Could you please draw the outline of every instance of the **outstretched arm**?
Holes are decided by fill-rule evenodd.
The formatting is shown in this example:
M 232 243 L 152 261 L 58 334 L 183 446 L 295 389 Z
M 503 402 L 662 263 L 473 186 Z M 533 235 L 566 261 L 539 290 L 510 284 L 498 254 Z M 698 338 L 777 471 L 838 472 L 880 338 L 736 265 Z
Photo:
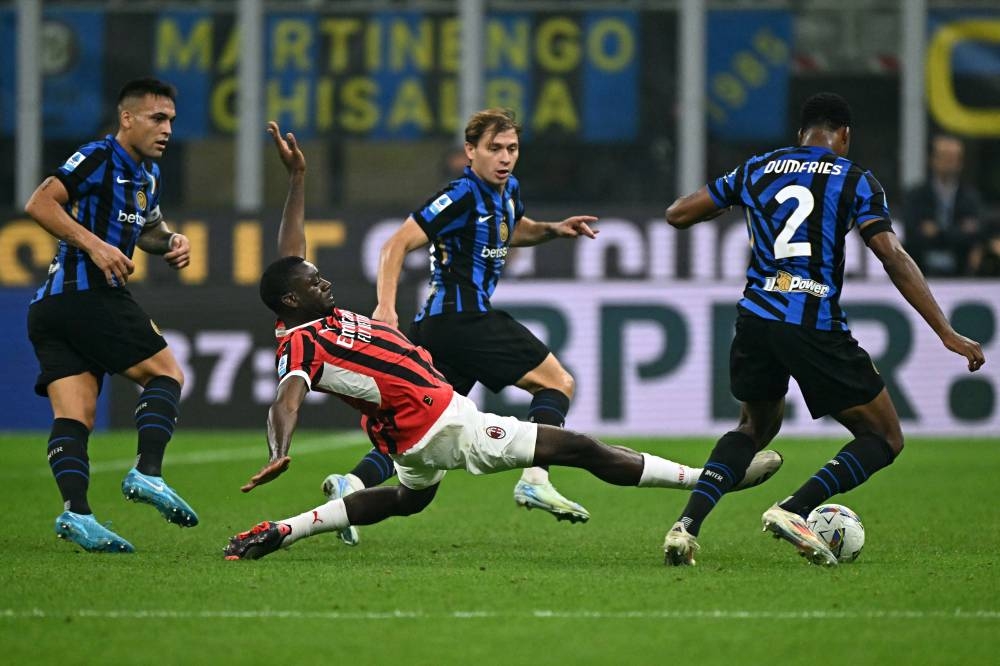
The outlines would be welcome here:
M 271 481 L 286 471 L 290 463 L 289 451 L 292 436 L 297 425 L 298 411 L 308 391 L 307 383 L 302 377 L 294 375 L 279 384 L 276 399 L 269 409 L 267 425 L 267 436 L 269 452 L 269 461 L 240 489 L 244 492 L 249 492 L 258 486 Z
M 278 234 L 278 249 L 279 257 L 296 256 L 306 258 L 306 240 L 304 227 L 305 181 L 306 161 L 294 135 L 290 132 L 282 136 L 279 126 L 274 120 L 267 123 L 267 131 L 272 137 L 279 156 L 289 175 L 289 186 Z
M 666 221 L 675 228 L 685 229 L 697 223 L 713 219 L 723 213 L 728 208 L 720 208 L 709 194 L 707 186 L 704 186 L 695 192 L 678 198 L 666 210 Z
M 378 302 L 371 318 L 383 322 L 398 329 L 398 315 L 396 311 L 397 288 L 405 257 L 408 253 L 427 244 L 429 240 L 426 234 L 411 215 L 385 243 L 380 251 L 377 278 L 377 294 Z
M 533 246 L 555 238 L 575 238 L 581 236 L 585 236 L 592 239 L 600 232 L 588 226 L 599 219 L 593 216 L 581 215 L 569 217 L 559 222 L 540 222 L 524 216 L 517 222 L 510 245 L 516 247 Z
M 879 259 L 894 285 L 915 310 L 919 313 L 941 340 L 947 349 L 966 358 L 969 371 L 977 371 L 986 361 L 979 343 L 957 333 L 952 327 L 933 295 L 922 273 L 910 256 L 901 245 L 895 233 L 883 231 L 871 237 L 868 242 L 869 247 Z M 865 227 L 878 220 L 872 220 L 861 227 Z

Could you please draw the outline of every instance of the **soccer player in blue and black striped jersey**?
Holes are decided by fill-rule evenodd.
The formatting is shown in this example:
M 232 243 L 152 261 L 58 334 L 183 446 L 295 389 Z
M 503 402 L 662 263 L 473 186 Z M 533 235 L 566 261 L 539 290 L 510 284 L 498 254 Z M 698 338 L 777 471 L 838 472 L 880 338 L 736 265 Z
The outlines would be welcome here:
M 897 412 L 869 356 L 852 336 L 839 301 L 843 285 L 845 236 L 855 228 L 880 261 L 895 286 L 938 335 L 946 348 L 966 358 L 969 371 L 977 371 L 985 361 L 980 344 L 957 333 L 940 309 L 919 269 L 893 234 L 885 193 L 874 175 L 846 158 L 851 140 L 851 111 L 841 96 L 823 92 L 808 99 L 802 110 L 798 144 L 754 157 L 696 192 L 678 199 L 667 209 L 667 222 L 680 229 L 713 218 L 734 205 L 744 209 L 751 246 L 751 256 L 731 350 L 731 390 L 742 406 L 738 428 L 720 437 L 682 514 L 666 536 L 664 547 L 667 565 L 693 564 L 701 524 L 723 495 L 742 479 L 752 457 L 778 433 L 790 376 L 796 379 L 813 419 L 831 415 L 851 432 L 853 439 L 798 490 L 766 511 L 762 518 L 765 529 L 794 544 L 812 563 L 834 565 L 838 559 L 804 522 L 809 512 L 831 496 L 851 490 L 894 461 L 904 444 Z
M 177 270 L 190 264 L 190 243 L 184 235 L 172 232 L 165 223 L 159 208 L 160 188 L 159 168 L 152 160 L 161 157 L 169 141 L 175 115 L 175 88 L 154 78 L 129 81 L 118 94 L 118 132 L 82 146 L 35 190 L 24 209 L 38 224 L 60 241 L 45 282 L 38 290 L 28 310 L 29 335 L 41 368 L 34 391 L 49 398 L 55 416 L 48 443 L 48 460 L 64 501 L 64 511 L 55 521 L 56 534 L 92 552 L 133 552 L 132 544 L 96 521 L 87 498 L 89 482 L 88 438 L 94 424 L 98 396 L 104 374 L 121 374 L 143 387 L 134 413 L 139 442 L 136 466 L 125 476 L 121 489 L 127 499 L 153 504 L 168 521 L 187 527 L 197 524 L 197 515 L 161 478 L 162 459 L 177 419 L 183 373 L 155 324 L 134 300 L 125 285 L 134 269 L 131 258 L 136 247 L 161 256 Z
M 589 227 L 597 218 L 583 215 L 569 217 L 559 222 L 538 222 L 526 216 L 519 183 L 512 173 L 519 156 L 520 128 L 510 110 L 490 109 L 474 113 L 466 126 L 464 149 L 468 164 L 463 173 L 412 213 L 381 249 L 377 282 L 378 303 L 372 318 L 398 327 L 395 295 L 405 255 L 430 244 L 431 294 L 409 330 L 409 338 L 432 353 L 435 364 L 459 394 L 467 395 L 478 381 L 495 393 L 510 385 L 532 393 L 529 420 L 562 428 L 574 390 L 574 380 L 542 341 L 504 311 L 493 309 L 490 300 L 500 278 L 510 247 L 535 245 L 557 238 L 597 237 L 597 231 Z M 546 510 L 558 519 L 582 522 L 590 519 L 586 508 L 562 496 L 551 484 L 546 468 L 535 467 L 525 470 L 513 493 L 517 505 Z M 378 483 L 386 478 L 373 473 L 380 467 L 391 472 L 391 464 L 374 451 L 348 476 L 355 485 Z M 326 492 L 336 483 L 344 485 L 341 475 L 331 475 L 323 485 Z

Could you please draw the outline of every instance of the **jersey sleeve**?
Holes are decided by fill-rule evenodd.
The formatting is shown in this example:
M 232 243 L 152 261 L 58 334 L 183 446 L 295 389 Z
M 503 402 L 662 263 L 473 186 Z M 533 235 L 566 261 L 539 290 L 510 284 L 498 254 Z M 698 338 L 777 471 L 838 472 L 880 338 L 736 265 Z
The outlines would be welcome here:
M 413 212 L 412 216 L 431 241 L 441 235 L 445 234 L 464 223 L 465 217 L 469 210 L 475 208 L 475 198 L 468 185 L 462 178 L 453 182 L 446 188 L 430 199 L 419 209 Z
M 69 195 L 69 202 L 77 201 L 101 184 L 107 166 L 109 154 L 100 144 L 89 144 L 82 147 L 67 159 L 65 163 L 56 169 L 52 175 L 63 183 Z
M 857 186 L 855 205 L 855 222 L 859 226 L 872 219 L 881 219 L 892 220 L 884 191 L 880 183 L 869 171 L 865 171 Z
M 145 215 L 146 219 L 144 229 L 150 229 L 156 226 L 164 219 L 159 205 L 160 197 L 160 171 L 158 165 L 154 163 L 151 168 L 147 171 L 148 189 L 148 198 L 147 211 Z
M 718 207 L 722 208 L 742 204 L 743 176 L 745 169 L 745 165 L 740 165 L 728 173 L 720 177 L 707 185 L 708 193 Z
M 512 189 L 511 198 L 514 204 L 514 222 L 518 221 L 525 215 L 525 206 L 521 197 L 521 190 L 519 182 L 515 180 L 515 185 Z
M 315 343 L 305 332 L 293 333 L 283 345 L 279 348 L 277 358 L 277 371 L 279 384 L 293 376 L 300 376 L 305 380 L 310 389 L 321 378 L 323 365 L 316 356 L 314 347 Z

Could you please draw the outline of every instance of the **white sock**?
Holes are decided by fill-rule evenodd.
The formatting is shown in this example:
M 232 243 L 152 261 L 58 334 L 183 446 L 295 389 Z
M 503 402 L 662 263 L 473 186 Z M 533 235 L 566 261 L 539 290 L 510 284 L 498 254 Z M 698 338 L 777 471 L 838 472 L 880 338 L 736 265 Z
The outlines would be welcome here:
M 541 467 L 530 467 L 524 469 L 522 473 L 521 480 L 529 484 L 543 484 L 549 482 L 549 474 L 547 470 Z
M 314 509 L 290 518 L 279 521 L 291 527 L 291 531 L 281 546 L 286 547 L 298 540 L 319 533 L 340 530 L 349 526 L 344 499 L 337 499 L 328 502 Z
M 693 488 L 697 482 L 702 470 L 698 468 L 692 468 L 642 451 L 644 466 L 638 485 L 640 487 L 656 487 L 682 489 L 687 488 Z

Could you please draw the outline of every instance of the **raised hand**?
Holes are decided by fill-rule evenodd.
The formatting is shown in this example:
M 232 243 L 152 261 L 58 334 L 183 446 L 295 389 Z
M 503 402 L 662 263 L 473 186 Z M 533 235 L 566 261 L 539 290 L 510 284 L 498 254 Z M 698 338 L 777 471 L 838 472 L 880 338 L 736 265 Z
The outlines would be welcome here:
M 298 145 L 294 133 L 288 132 L 282 136 L 279 126 L 275 121 L 269 121 L 267 124 L 267 131 L 272 137 L 280 158 L 289 173 L 303 173 L 306 169 L 306 163 L 304 155 Z

